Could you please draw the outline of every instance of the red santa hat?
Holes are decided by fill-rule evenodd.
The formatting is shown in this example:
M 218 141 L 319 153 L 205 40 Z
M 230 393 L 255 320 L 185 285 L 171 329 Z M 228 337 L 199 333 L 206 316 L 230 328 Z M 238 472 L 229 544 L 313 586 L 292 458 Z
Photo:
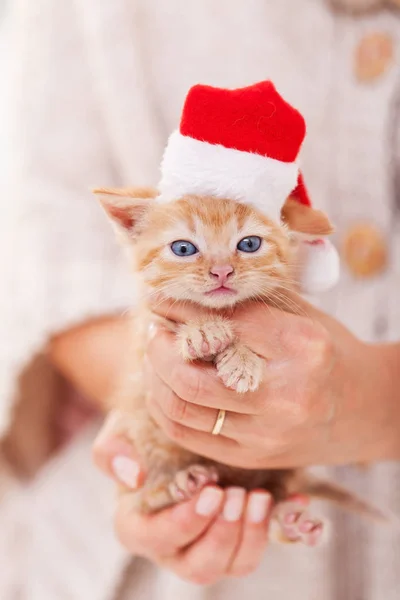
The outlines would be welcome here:
M 159 202 L 168 202 L 188 194 L 227 198 L 250 205 L 275 221 L 280 222 L 282 208 L 289 194 L 306 206 L 311 204 L 296 160 L 306 133 L 306 126 L 303 116 L 282 98 L 270 81 L 264 81 L 247 87 L 231 90 L 202 85 L 196 85 L 190 89 L 185 101 L 179 129 L 170 136 L 162 162 Z
M 161 200 L 168 201 L 186 194 L 209 195 L 228 198 L 250 204 L 273 219 L 279 219 L 281 209 L 287 197 L 296 186 L 298 178 L 298 167 L 295 161 L 304 138 L 306 129 L 303 116 L 280 96 L 269 80 L 244 88 L 231 90 L 202 85 L 196 85 L 189 90 L 184 106 L 179 131 L 174 132 L 169 139 L 162 163 L 162 176 L 160 186 Z

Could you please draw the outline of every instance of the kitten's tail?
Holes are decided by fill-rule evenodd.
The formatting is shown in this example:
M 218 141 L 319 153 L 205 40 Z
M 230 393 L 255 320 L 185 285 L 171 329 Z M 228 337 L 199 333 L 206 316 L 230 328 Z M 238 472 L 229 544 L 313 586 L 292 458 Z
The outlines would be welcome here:
M 386 514 L 373 505 L 366 502 L 349 491 L 338 485 L 322 480 L 314 479 L 310 477 L 302 482 L 301 492 L 322 500 L 328 500 L 343 508 L 382 523 L 387 523 L 392 520 L 392 515 Z

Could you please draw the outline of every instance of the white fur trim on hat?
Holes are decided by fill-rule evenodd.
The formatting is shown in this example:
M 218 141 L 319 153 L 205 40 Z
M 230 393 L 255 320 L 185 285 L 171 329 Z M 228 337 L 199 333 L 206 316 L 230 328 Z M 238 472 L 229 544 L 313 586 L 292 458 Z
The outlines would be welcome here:
M 287 197 L 296 186 L 298 175 L 298 167 L 296 163 L 287 163 L 263 156 L 197 140 L 175 131 L 170 137 L 161 165 L 162 177 L 159 187 L 160 191 L 159 202 L 168 202 L 188 194 L 199 195 L 210 195 L 222 198 L 227 198 L 250 205 L 274 220 L 279 221 L 281 209 Z

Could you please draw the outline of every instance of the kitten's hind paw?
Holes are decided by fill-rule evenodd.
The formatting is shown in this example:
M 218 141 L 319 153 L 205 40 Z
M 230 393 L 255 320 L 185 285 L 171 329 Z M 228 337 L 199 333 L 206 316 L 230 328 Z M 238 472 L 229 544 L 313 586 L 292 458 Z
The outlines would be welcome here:
M 224 349 L 234 341 L 234 335 L 230 323 L 226 320 L 220 317 L 215 317 L 212 321 L 200 322 L 193 322 L 181 325 L 178 331 L 177 336 L 180 352 L 182 356 L 185 360 L 208 359 L 213 357 Z
M 233 344 L 217 355 L 215 362 L 218 374 L 226 386 L 240 393 L 244 393 L 250 391 L 255 391 L 261 383 L 265 364 L 263 359 L 246 347 L 240 344 Z
M 289 501 L 285 501 L 277 506 L 275 516 L 279 524 L 280 530 L 279 541 L 285 543 L 292 543 L 299 542 L 309 546 L 315 546 L 321 541 L 324 528 L 324 523 L 320 520 L 312 517 L 303 505 Z
M 164 480 L 158 484 L 154 484 L 144 488 L 138 492 L 138 505 L 140 512 L 149 513 L 155 512 L 191 498 L 207 485 L 218 482 L 218 474 L 216 468 L 211 466 L 195 465 L 189 467 L 181 470 L 176 473 L 172 480 Z

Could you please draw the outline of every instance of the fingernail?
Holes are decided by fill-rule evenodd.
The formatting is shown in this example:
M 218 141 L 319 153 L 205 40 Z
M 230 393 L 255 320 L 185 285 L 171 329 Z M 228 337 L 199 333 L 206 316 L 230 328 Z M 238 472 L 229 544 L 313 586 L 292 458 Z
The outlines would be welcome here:
M 138 478 L 140 471 L 140 467 L 138 463 L 129 458 L 125 456 L 115 456 L 112 461 L 112 468 L 115 475 L 118 479 L 128 487 L 132 489 L 136 489 L 138 484 Z
M 271 498 L 270 494 L 261 492 L 251 494 L 248 502 L 247 509 L 247 517 L 250 522 L 257 524 L 263 522 L 267 517 L 268 512 L 271 504 Z
M 154 322 L 150 322 L 149 326 L 148 327 L 148 339 L 151 340 L 154 336 L 155 335 L 157 330 L 156 326 Z
M 225 504 L 223 510 L 223 518 L 229 522 L 233 522 L 238 521 L 241 517 L 243 512 L 246 492 L 243 488 L 227 488 L 226 495 L 226 499 Z
M 211 487 L 207 487 L 202 490 L 196 504 L 195 511 L 199 516 L 209 516 L 217 511 L 220 505 L 223 495 L 223 491 L 219 488 Z

